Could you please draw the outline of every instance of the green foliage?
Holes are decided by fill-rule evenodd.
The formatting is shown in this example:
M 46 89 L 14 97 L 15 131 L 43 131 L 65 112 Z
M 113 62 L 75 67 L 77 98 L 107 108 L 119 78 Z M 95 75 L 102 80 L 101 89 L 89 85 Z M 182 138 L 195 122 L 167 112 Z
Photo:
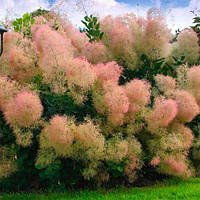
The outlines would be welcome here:
M 197 33 L 197 34 L 199 38 L 199 45 L 200 43 L 200 17 L 195 14 L 195 17 L 193 19 L 193 23 L 194 25 L 190 27 Z M 193 12 L 192 12 L 193 14 L 195 13 Z
M 176 67 L 181 65 L 185 63 L 184 61 L 185 57 L 183 55 L 181 58 L 173 57 L 173 61 L 174 62 L 170 63 L 165 59 L 167 58 L 162 58 L 155 60 L 150 60 L 147 56 L 143 54 L 140 58 L 142 65 L 135 70 L 131 70 L 127 68 L 124 69 L 123 74 L 121 77 L 120 83 L 123 84 L 133 79 L 134 78 L 144 79 L 152 83 L 153 86 L 155 84 L 154 77 L 158 74 L 162 74 L 167 76 L 176 77 Z
M 180 32 L 181 32 L 180 29 L 177 29 L 175 32 L 175 36 L 173 38 L 170 42 L 173 43 L 177 41 L 177 38 Z
M 111 174 L 112 174 L 113 177 L 122 177 L 124 173 L 124 169 L 125 163 L 123 162 L 119 163 L 115 163 L 110 161 L 108 162 L 107 163 L 108 166 L 107 171 Z
M 38 9 L 35 11 L 31 12 L 32 17 L 41 16 L 43 16 L 49 13 L 49 11 L 44 9 L 38 8 L 40 9 Z
M 85 25 L 86 29 L 85 30 L 87 36 L 90 40 L 88 41 L 92 42 L 101 40 L 103 37 L 104 33 L 100 31 L 100 23 L 98 23 L 97 17 L 96 17 L 92 15 L 88 16 L 85 16 L 83 21 L 82 19 L 81 22 Z
M 14 29 L 14 31 L 18 32 L 22 32 L 25 38 L 26 37 L 30 38 L 32 37 L 31 33 L 31 29 L 32 23 L 33 25 L 35 21 L 32 14 L 26 13 L 21 17 L 23 18 L 18 18 L 14 20 L 12 24 Z

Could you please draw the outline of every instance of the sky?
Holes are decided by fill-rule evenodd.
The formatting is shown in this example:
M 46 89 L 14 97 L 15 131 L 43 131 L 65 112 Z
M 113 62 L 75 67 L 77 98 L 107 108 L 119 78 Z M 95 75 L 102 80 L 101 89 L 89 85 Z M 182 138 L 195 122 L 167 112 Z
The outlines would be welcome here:
M 137 16 L 146 16 L 147 11 L 152 7 L 156 7 L 160 9 L 169 27 L 173 32 L 179 28 L 181 30 L 192 25 L 192 18 L 195 16 L 189 11 L 196 10 L 200 10 L 200 0 L 92 0 L 95 3 L 91 4 L 91 0 L 83 0 L 85 5 L 85 9 L 86 9 L 88 13 L 93 13 L 100 17 L 110 14 L 114 16 L 120 15 L 133 12 Z M 4 19 L 7 15 L 10 19 L 21 16 L 24 13 L 33 11 L 39 8 L 49 9 L 52 8 L 56 9 L 59 4 L 59 12 L 66 13 L 73 24 L 77 26 L 81 26 L 80 20 L 83 18 L 84 14 L 83 10 L 79 9 L 80 10 L 74 9 L 76 6 L 75 4 L 76 0 L 0 0 L 0 19 Z

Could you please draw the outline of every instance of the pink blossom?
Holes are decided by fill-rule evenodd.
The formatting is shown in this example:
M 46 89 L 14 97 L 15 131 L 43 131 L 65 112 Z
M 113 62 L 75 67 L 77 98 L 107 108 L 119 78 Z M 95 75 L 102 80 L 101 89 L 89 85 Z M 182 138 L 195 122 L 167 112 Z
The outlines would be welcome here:
M 187 167 L 184 161 L 176 159 L 178 158 L 171 156 L 169 158 L 168 156 L 165 160 L 165 162 L 169 168 L 169 169 L 171 172 L 172 173 L 182 173 L 186 172 L 187 168 Z
M 158 156 L 155 157 L 151 160 L 150 165 L 155 166 L 159 165 L 160 161 L 160 157 Z
M 16 46 L 19 41 L 23 39 L 23 35 L 22 34 L 17 32 L 11 31 L 12 32 L 8 32 L 4 34 L 4 52 L 6 52 L 12 48 L 14 47 L 12 46 Z
M 86 57 L 88 61 L 92 63 L 93 64 L 101 63 L 105 63 L 109 61 L 110 59 L 111 61 L 111 54 L 108 50 L 106 46 L 100 42 L 95 42 L 91 43 L 87 43 L 83 49 L 82 51 L 82 55 Z
M 10 125 L 15 125 L 15 124 L 21 127 L 28 127 L 32 125 L 36 120 L 40 119 L 40 118 L 42 114 L 43 108 L 40 101 L 39 97 L 37 95 L 30 92 L 24 92 L 20 93 L 14 98 L 10 100 L 6 108 L 5 115 L 5 117 L 8 123 L 12 124 Z
M 144 29 L 142 40 L 144 51 L 145 54 L 151 59 L 157 59 L 161 57 L 164 57 L 169 56 L 170 52 L 170 44 L 169 42 L 171 38 L 170 30 L 167 27 L 167 26 L 161 18 L 157 17 L 155 18 L 148 18 L 145 26 Z
M 120 67 L 117 63 L 113 61 L 114 62 L 105 63 L 107 64 L 100 63 L 94 66 L 94 70 L 97 76 L 98 80 L 100 80 L 102 83 L 106 81 L 111 81 L 117 84 L 118 84 L 119 78 L 122 72 L 122 67 Z
M 171 90 L 175 90 L 176 86 L 176 80 L 169 76 L 165 76 L 160 74 L 155 76 L 156 83 L 160 90 L 164 92 Z
M 111 112 L 118 113 L 126 113 L 128 111 L 129 105 L 129 99 L 127 97 L 125 92 L 123 88 L 119 86 L 114 86 L 111 88 L 105 93 L 104 97 L 104 101 L 106 104 L 108 108 Z
M 45 55 L 48 55 L 48 59 L 53 59 L 57 58 L 57 62 L 61 61 L 59 60 L 65 58 L 65 56 L 67 57 L 71 57 L 73 54 L 73 49 L 71 45 L 71 42 L 65 38 L 57 32 L 52 30 L 48 25 L 41 25 L 35 34 L 34 39 L 35 45 L 36 43 L 37 51 L 41 54 L 39 54 L 41 59 L 46 59 L 47 56 Z
M 165 100 L 167 99 L 157 98 L 155 102 L 154 110 L 152 112 L 148 117 L 148 122 L 151 128 L 152 127 L 167 127 L 172 121 L 176 116 L 178 112 L 178 110 L 177 105 L 175 101 L 171 99 Z
M 118 17 L 114 19 L 114 25 L 110 33 L 111 37 L 111 40 L 112 50 L 115 56 L 126 55 L 123 53 L 127 52 L 124 50 L 132 45 L 134 40 L 133 35 L 130 28 L 125 24 L 122 22 L 122 18 Z
M 88 40 L 85 34 L 84 33 L 80 33 L 80 31 L 78 29 L 74 28 L 72 24 L 68 23 L 68 24 L 64 26 L 64 30 L 67 37 L 68 38 L 70 39 L 72 44 L 75 48 L 77 52 L 77 55 L 81 54 L 82 49 L 83 49 L 88 41 Z
M 178 112 L 177 117 L 180 121 L 185 122 L 189 122 L 193 120 L 195 116 L 199 114 L 199 107 L 194 97 L 189 93 L 183 90 L 178 90 L 174 92 L 173 97 L 176 102 L 178 106 Z
M 34 74 L 34 68 L 35 68 L 33 60 L 32 60 L 27 56 L 25 56 L 25 52 L 22 51 L 24 50 L 17 48 L 12 48 L 8 53 L 8 62 L 10 66 L 12 71 L 12 75 L 13 79 L 14 79 L 20 82 L 20 83 L 29 82 L 33 78 Z
M 71 145 L 73 141 L 74 138 L 71 130 L 67 123 L 68 121 L 67 117 L 63 116 L 56 115 L 50 120 L 50 124 L 48 128 L 48 132 L 46 134 L 47 139 L 53 144 L 53 143 L 63 145 Z
M 0 77 L 0 109 L 4 112 L 8 103 L 13 97 L 19 93 L 19 88 L 18 84 L 14 81 L 9 80 L 7 77 L 1 76 Z
M 133 113 L 138 111 L 142 105 L 143 106 L 144 106 L 148 104 L 150 99 L 150 93 L 149 88 L 150 90 L 150 84 L 142 80 L 136 79 L 133 80 L 125 85 L 124 88 L 126 94 L 128 98 L 130 103 L 129 112 Z
M 73 84 L 78 86 L 82 88 L 83 89 L 88 90 L 94 83 L 96 79 L 96 75 L 93 69 L 92 68 L 91 64 L 88 63 L 88 61 L 80 58 L 75 58 L 68 62 L 65 68 L 66 75 L 69 86 L 73 86 Z
M 113 124 L 114 125 L 119 125 L 123 123 L 124 114 L 128 111 L 129 107 L 129 101 L 128 97 L 127 97 L 123 87 L 116 85 L 111 82 L 106 82 L 108 83 L 104 85 L 104 89 L 105 93 L 103 97 L 103 101 L 105 104 L 109 112 L 109 114 L 108 118 Z

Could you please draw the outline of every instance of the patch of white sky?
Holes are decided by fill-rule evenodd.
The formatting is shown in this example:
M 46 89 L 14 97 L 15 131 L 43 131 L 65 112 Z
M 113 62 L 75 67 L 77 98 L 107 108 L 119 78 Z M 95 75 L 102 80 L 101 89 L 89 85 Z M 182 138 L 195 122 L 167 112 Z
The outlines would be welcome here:
M 50 7 L 57 8 L 59 7 L 59 11 L 64 13 L 65 12 L 74 25 L 79 26 L 81 25 L 80 19 L 81 20 L 85 14 L 81 8 L 80 4 L 80 9 L 76 9 L 76 0 L 56 0 L 52 6 L 49 0 L 0 0 L 0 18 L 4 18 L 6 15 L 12 18 L 19 17 L 24 13 L 33 11 L 39 8 L 49 9 Z M 155 7 L 160 8 L 164 15 L 167 23 L 169 27 L 173 32 L 178 29 L 183 29 L 192 25 L 193 18 L 194 16 L 191 12 L 192 10 L 196 10 L 200 9 L 200 0 L 192 0 L 188 1 L 188 5 L 183 7 L 184 6 L 178 6 L 174 7 L 173 2 L 168 4 L 166 0 L 150 0 Z M 88 13 L 92 13 L 98 15 L 99 17 L 103 17 L 109 14 L 114 16 L 121 15 L 127 13 L 134 13 L 137 15 L 145 17 L 147 12 L 150 7 L 149 5 L 145 5 L 132 3 L 124 3 L 123 0 L 119 2 L 120 1 L 114 0 L 81 0 L 84 1 L 85 9 Z M 136 2 L 135 0 L 131 2 Z M 93 3 L 90 2 L 93 1 Z

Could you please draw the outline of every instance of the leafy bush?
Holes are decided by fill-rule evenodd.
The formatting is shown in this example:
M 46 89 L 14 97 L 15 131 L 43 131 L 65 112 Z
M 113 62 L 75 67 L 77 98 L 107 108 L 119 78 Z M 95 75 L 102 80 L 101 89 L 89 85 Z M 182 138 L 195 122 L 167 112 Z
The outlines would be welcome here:
M 30 38 L 31 36 L 31 25 L 34 24 L 34 19 L 32 15 L 32 14 L 27 13 L 23 15 L 22 18 L 18 18 L 14 20 L 12 24 L 13 24 L 14 31 L 18 32 L 22 32 L 24 35 L 25 36 Z
M 170 32 L 161 18 L 148 15 L 147 19 L 137 18 L 133 15 L 113 18 L 109 15 L 101 21 L 101 26 L 104 36 L 101 41 L 90 42 L 85 33 L 81 33 L 60 16 L 54 13 L 48 13 L 49 16 L 38 16 L 34 18 L 35 22 L 31 27 L 32 38 L 22 33 L 10 32 L 5 34 L 5 50 L 0 60 L 0 153 L 0 190 L 11 191 L 36 188 L 61 189 L 68 187 L 79 187 L 92 183 L 102 184 L 107 182 L 116 183 L 117 180 L 132 183 L 139 177 L 144 180 L 148 173 L 157 173 L 156 177 L 165 175 L 186 178 L 198 174 L 199 165 L 197 161 L 199 140 L 198 125 L 195 121 L 199 118 L 200 108 L 200 85 L 199 81 L 200 71 L 200 66 L 192 66 L 197 60 L 198 42 L 194 31 L 186 30 L 180 33 L 177 42 L 170 43 Z M 192 43 L 195 48 L 189 47 L 187 37 L 193 39 Z M 195 137 L 195 144 L 191 153 L 189 152 Z M 191 56 L 182 54 L 190 51 L 194 51 Z M 182 65 L 185 58 L 188 65 Z

